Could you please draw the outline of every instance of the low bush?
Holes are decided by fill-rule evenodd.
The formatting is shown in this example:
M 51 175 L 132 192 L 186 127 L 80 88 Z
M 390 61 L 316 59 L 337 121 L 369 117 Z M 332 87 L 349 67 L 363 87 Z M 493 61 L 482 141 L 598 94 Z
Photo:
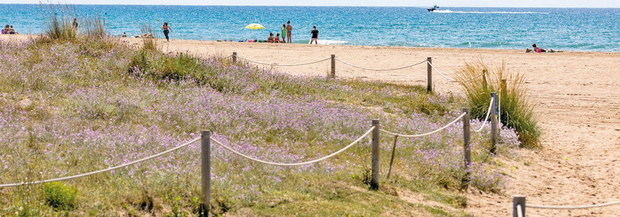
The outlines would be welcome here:
M 76 188 L 65 184 L 60 182 L 53 182 L 49 183 L 45 183 L 43 186 L 45 200 L 47 205 L 55 209 L 62 210 L 71 210 L 75 208 L 77 204 L 77 192 L 78 192 Z

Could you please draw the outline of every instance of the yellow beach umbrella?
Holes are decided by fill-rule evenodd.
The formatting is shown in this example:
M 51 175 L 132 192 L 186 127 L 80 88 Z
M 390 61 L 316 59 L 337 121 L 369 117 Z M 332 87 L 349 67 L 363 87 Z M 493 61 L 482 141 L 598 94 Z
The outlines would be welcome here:
M 258 29 L 265 29 L 265 27 L 263 25 L 255 23 L 251 24 L 250 24 L 244 27 L 247 29 L 257 30 Z

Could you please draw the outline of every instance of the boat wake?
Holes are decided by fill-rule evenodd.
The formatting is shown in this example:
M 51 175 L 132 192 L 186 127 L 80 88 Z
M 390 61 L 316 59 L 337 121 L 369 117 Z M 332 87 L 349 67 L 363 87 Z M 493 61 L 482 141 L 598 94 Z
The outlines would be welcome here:
M 522 11 L 475 11 L 461 11 L 443 10 L 434 10 L 433 13 L 450 13 L 469 14 L 547 14 L 549 13 L 542 12 Z

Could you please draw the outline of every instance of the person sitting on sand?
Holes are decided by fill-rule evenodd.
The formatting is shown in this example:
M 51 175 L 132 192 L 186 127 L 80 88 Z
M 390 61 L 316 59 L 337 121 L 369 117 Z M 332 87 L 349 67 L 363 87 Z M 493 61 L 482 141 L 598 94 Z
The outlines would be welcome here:
M 268 38 L 267 41 L 269 43 L 273 43 L 274 41 L 274 37 L 273 33 L 270 33 Z
M 280 43 L 281 42 L 280 39 L 280 33 L 277 33 L 275 37 L 274 38 L 274 43 Z
M 9 25 L 5 25 L 5 27 L 1 30 L 1 34 L 9 34 L 10 26 Z
M 6 34 L 17 34 L 17 33 L 13 27 L 14 26 L 10 25 L 8 31 L 7 29 L 8 33 Z

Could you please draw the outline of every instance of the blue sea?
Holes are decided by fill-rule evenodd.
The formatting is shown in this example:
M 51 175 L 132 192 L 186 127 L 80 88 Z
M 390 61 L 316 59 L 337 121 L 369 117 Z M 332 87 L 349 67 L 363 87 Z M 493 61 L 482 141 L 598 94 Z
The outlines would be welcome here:
M 407 7 L 287 7 L 265 6 L 139 6 L 117 5 L 34 5 L 0 4 L 0 25 L 12 24 L 19 33 L 36 34 L 43 32 L 51 15 L 55 12 L 67 16 L 76 16 L 81 19 L 103 18 L 107 30 L 110 34 L 119 35 L 125 32 L 129 35 L 140 35 L 143 25 L 159 31 L 162 22 L 169 22 L 172 28 L 171 36 L 176 39 L 227 40 L 266 39 L 269 32 L 279 32 L 282 24 L 290 20 L 294 27 L 293 38 L 296 43 L 304 43 L 308 41 L 310 28 L 315 24 L 320 31 L 320 38 L 323 43 L 334 44 L 391 46 L 474 48 L 511 49 L 524 49 L 534 43 L 542 47 L 561 50 L 600 51 L 620 52 L 620 9 L 514 8 L 442 8 L 435 12 L 428 12 L 425 8 Z M 266 26 L 265 30 L 249 30 L 243 28 L 249 23 L 258 23 Z

